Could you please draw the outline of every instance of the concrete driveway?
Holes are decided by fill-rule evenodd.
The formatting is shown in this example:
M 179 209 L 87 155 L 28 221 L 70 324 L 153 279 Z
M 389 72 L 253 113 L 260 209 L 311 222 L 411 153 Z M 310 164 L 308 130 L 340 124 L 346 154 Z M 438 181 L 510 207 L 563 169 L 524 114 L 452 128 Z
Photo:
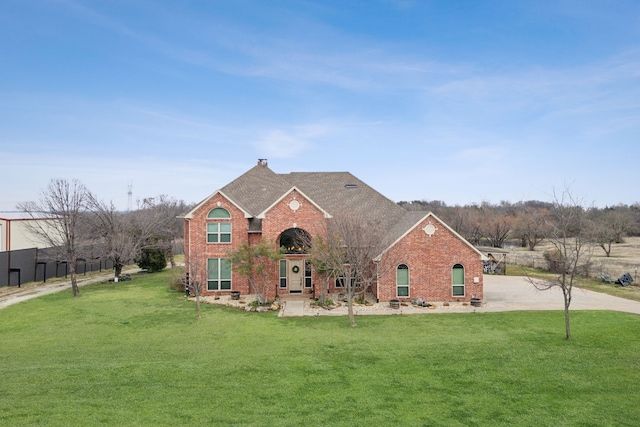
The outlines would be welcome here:
M 564 310 L 564 304 L 561 290 L 557 288 L 544 291 L 537 290 L 525 277 L 509 276 L 484 275 L 484 305 L 479 311 L 503 311 L 526 310 Z M 583 289 L 573 288 L 570 310 L 609 310 L 640 314 L 640 302 L 633 301 Z
M 474 307 L 457 303 L 453 303 L 448 306 L 437 304 L 429 309 L 409 305 L 400 307 L 400 309 L 391 309 L 388 302 L 375 303 L 370 306 L 357 305 L 354 309 L 355 315 L 385 315 L 486 312 L 535 310 L 564 310 L 564 305 L 562 293 L 557 287 L 546 291 L 539 291 L 524 277 L 484 275 L 484 299 L 481 307 Z M 571 310 L 609 310 L 640 314 L 640 302 L 633 301 L 600 293 L 574 288 L 572 294 Z M 343 316 L 347 314 L 346 304 L 334 310 L 326 310 L 310 306 L 309 300 L 285 301 L 279 317 L 320 316 Z

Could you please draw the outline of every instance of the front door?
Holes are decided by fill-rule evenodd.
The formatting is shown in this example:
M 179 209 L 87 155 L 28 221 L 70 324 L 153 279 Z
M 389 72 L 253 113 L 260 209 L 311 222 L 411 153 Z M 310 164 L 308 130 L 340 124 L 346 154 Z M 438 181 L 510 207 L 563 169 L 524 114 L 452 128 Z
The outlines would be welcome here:
M 288 274 L 289 284 L 289 289 L 290 293 L 302 293 L 303 288 L 304 276 L 304 260 L 289 260 L 289 270 Z

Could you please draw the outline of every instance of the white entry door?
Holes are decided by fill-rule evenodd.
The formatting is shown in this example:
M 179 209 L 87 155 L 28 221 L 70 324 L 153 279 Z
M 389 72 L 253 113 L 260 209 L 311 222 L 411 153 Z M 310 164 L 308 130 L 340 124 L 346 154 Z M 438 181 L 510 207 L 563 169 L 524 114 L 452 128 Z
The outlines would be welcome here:
M 290 293 L 302 293 L 303 288 L 304 276 L 304 260 L 289 260 L 289 270 L 288 274 L 289 288 Z

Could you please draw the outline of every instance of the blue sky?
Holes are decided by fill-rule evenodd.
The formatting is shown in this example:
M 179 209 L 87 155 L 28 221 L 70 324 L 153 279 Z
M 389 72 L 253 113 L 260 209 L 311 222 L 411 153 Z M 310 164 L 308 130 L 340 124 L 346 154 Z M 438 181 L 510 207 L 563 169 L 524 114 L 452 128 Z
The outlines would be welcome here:
M 51 178 L 79 179 L 101 198 L 126 209 L 128 184 L 132 182 L 134 199 L 164 194 L 190 202 L 197 202 L 266 158 L 274 172 L 311 171 L 349 171 L 393 200 L 441 200 L 449 204 L 552 199 L 552 191 L 567 188 L 586 203 L 600 206 L 640 202 L 640 3 L 636 1 L 451 1 L 373 0 L 363 1 L 249 0 L 172 1 L 4 0 L 0 4 L 0 179 L 3 183 L 0 210 L 12 210 L 19 201 L 35 200 Z

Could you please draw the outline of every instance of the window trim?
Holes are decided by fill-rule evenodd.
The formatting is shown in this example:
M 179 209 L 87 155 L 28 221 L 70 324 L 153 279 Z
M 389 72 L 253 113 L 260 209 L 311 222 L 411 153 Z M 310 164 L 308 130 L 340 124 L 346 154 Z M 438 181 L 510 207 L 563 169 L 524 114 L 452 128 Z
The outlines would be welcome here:
M 228 244 L 232 243 L 232 223 L 224 221 L 225 222 L 219 222 L 207 222 L 206 227 L 206 238 L 207 244 Z M 221 231 L 222 225 L 228 225 L 229 231 Z M 210 231 L 209 228 L 210 225 L 216 225 L 216 231 Z M 215 241 L 210 241 L 210 236 L 215 236 Z M 228 236 L 228 241 L 222 241 L 224 236 Z
M 312 265 L 310 260 L 306 259 L 304 261 L 304 288 L 309 289 L 313 288 L 312 271 Z
M 451 268 L 452 292 L 452 297 L 456 297 L 458 298 L 466 296 L 466 283 L 465 276 L 466 274 L 464 264 L 457 263 Z M 462 270 L 462 283 L 455 283 L 456 279 L 456 275 L 454 273 L 455 270 Z M 463 294 L 456 294 L 456 288 L 461 288 Z
M 279 270 L 279 288 L 282 289 L 286 289 L 288 285 L 287 274 L 287 260 L 285 259 L 281 259 L 278 266 Z
M 233 289 L 232 272 L 231 264 L 228 258 L 207 258 L 207 291 L 229 291 Z M 217 277 L 213 278 L 210 277 L 210 267 L 209 263 L 213 261 L 217 263 L 216 267 Z M 225 277 L 221 277 L 223 270 L 223 264 L 226 260 L 229 275 L 228 279 Z M 228 282 L 228 287 L 223 287 L 223 282 Z M 215 284 L 215 286 L 211 286 L 211 284 Z
M 397 266 L 396 271 L 396 297 L 410 297 L 410 270 L 407 264 L 402 263 Z M 398 272 L 405 269 L 407 270 L 406 275 L 406 284 L 399 284 L 399 280 Z M 406 288 L 406 295 L 400 295 L 399 288 Z

